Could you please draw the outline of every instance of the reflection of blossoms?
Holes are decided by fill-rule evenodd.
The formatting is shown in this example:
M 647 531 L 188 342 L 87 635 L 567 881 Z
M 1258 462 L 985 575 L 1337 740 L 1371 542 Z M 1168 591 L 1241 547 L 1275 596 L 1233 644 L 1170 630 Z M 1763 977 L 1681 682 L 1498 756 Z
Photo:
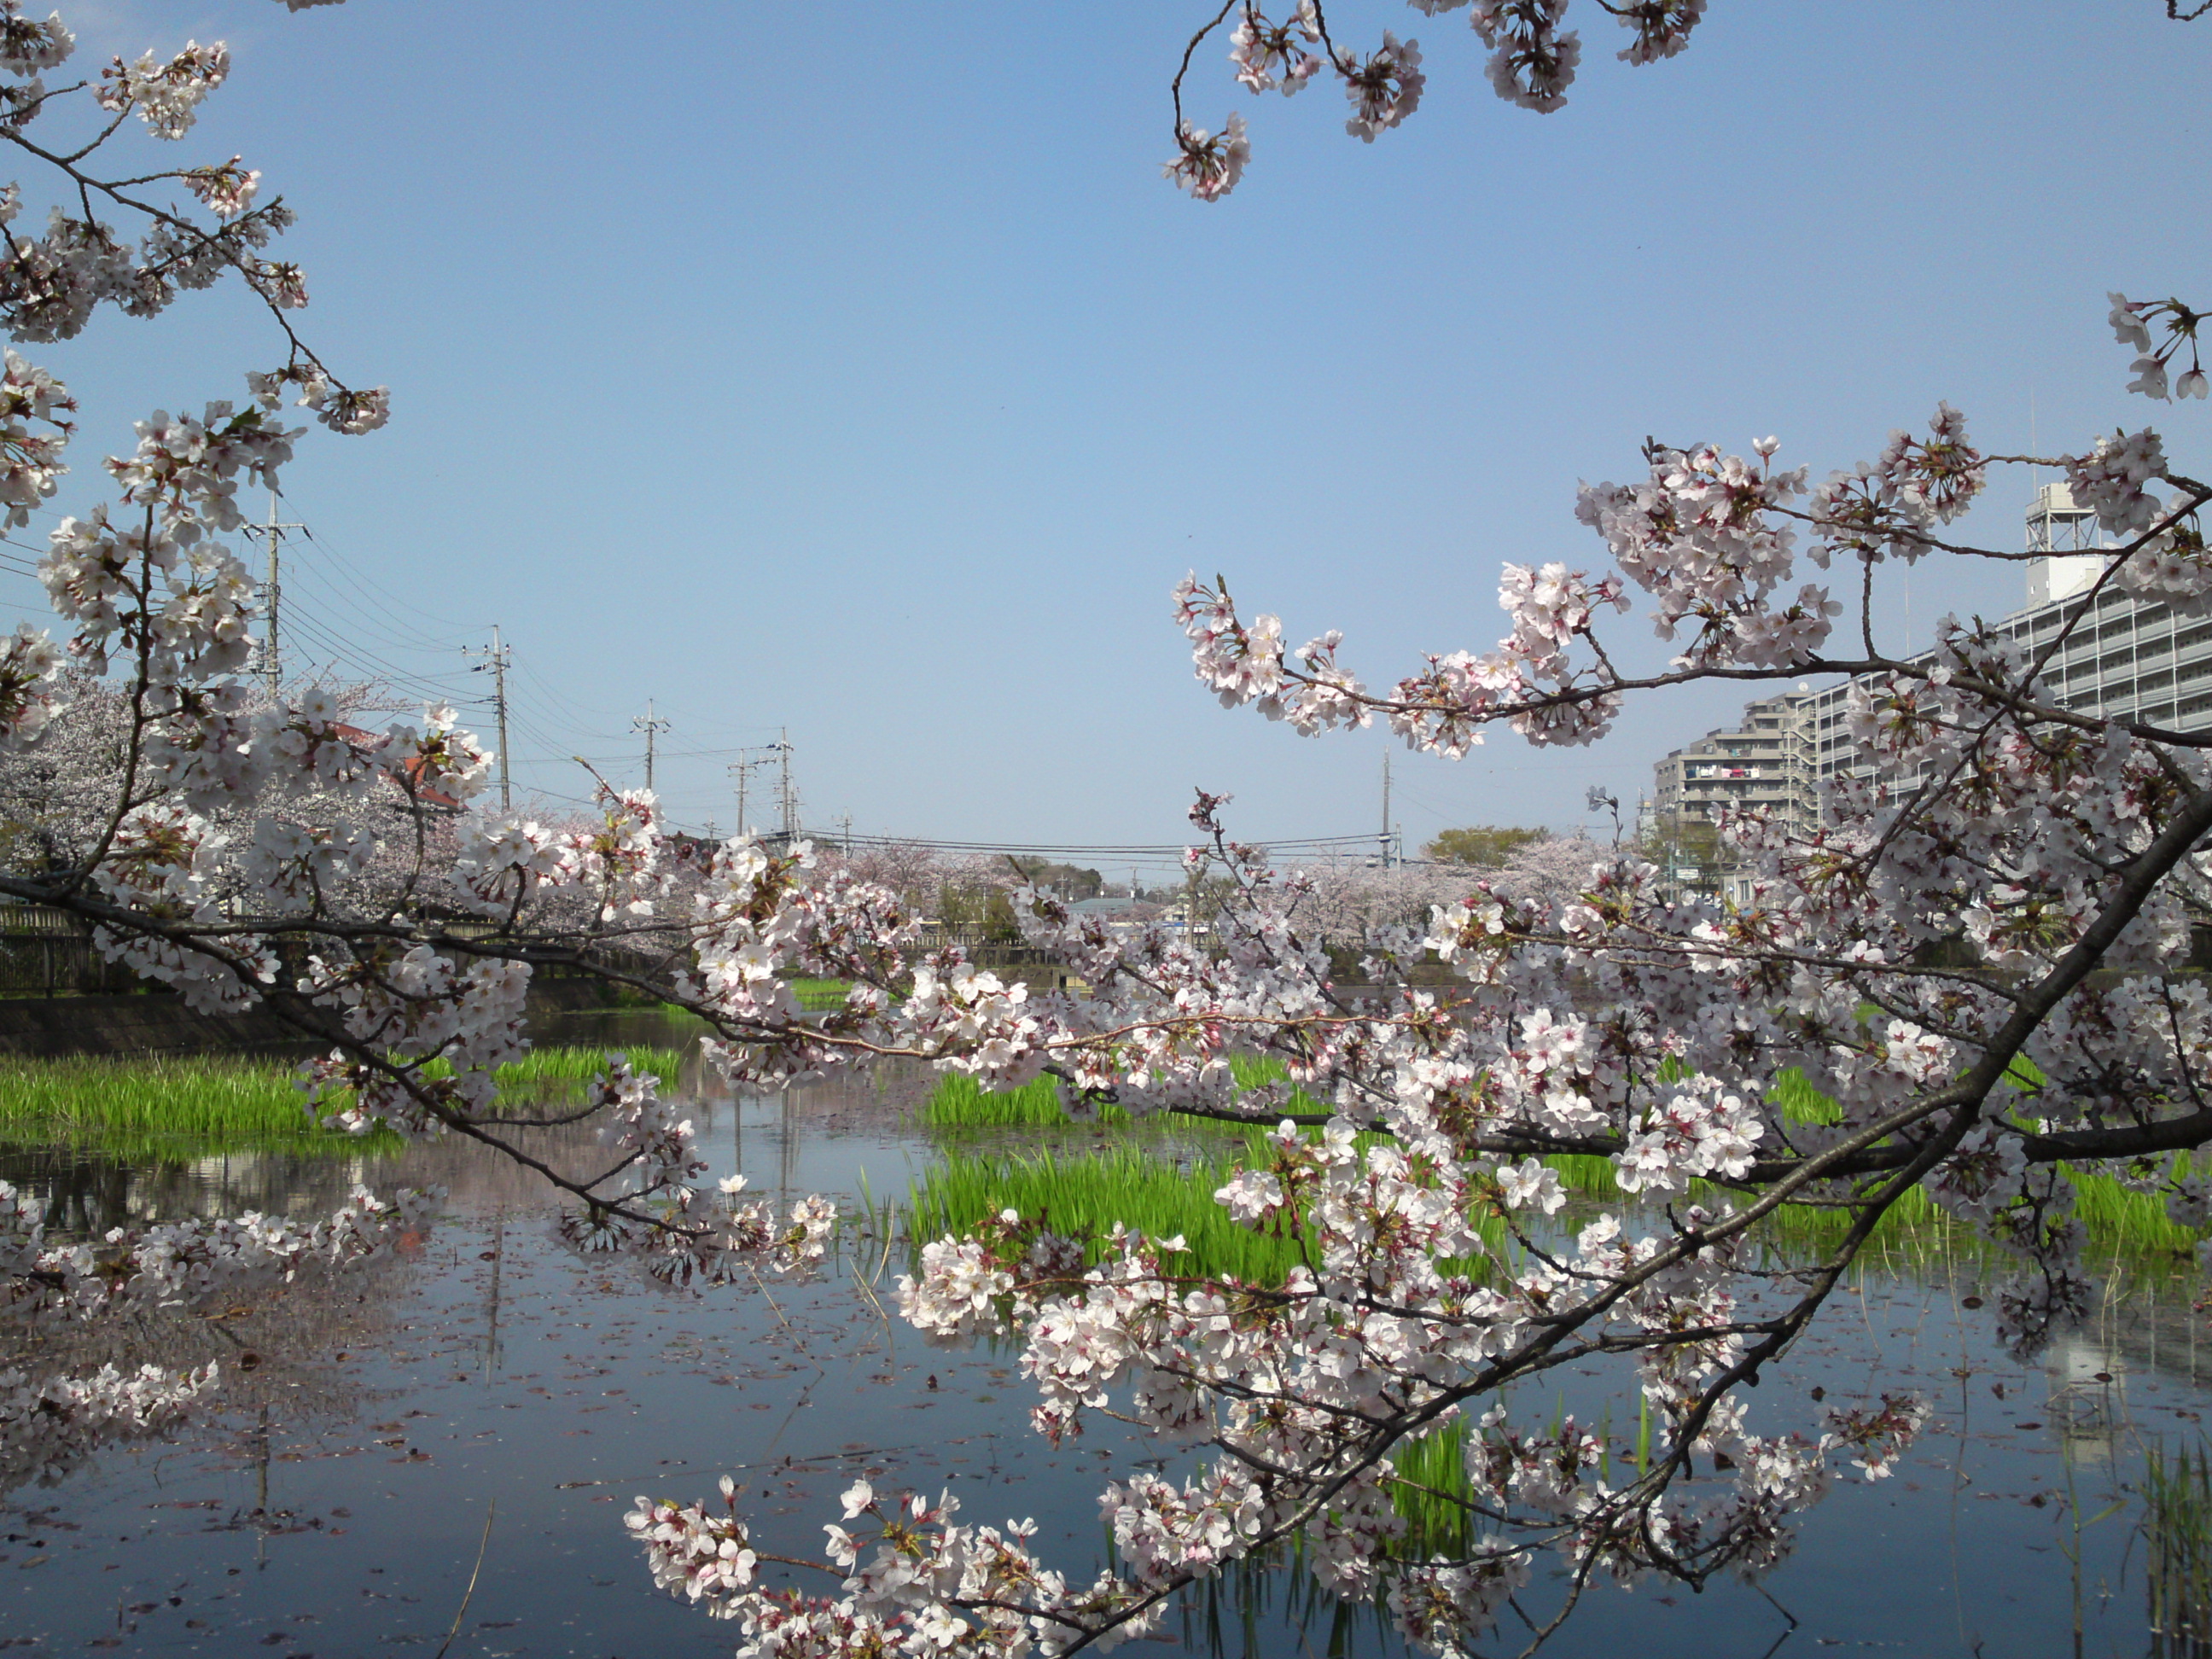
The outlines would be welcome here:
M 0 1370 L 0 1492 L 28 1479 L 52 1484 L 101 1446 L 160 1434 L 181 1419 L 220 1380 L 216 1364 L 179 1372 L 147 1364 L 126 1374 L 110 1364 L 88 1376 L 33 1377 L 19 1370 Z

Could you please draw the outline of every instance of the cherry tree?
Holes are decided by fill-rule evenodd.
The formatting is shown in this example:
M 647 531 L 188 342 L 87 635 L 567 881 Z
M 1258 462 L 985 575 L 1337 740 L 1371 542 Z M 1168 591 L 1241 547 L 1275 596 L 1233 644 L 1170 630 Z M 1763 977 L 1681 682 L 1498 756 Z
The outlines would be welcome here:
M 563 1200 L 562 1236 L 672 1285 L 716 1285 L 818 1256 L 835 1210 L 703 1190 L 690 1124 L 619 1059 L 593 1086 L 612 1167 L 592 1182 L 546 1170 L 492 1110 L 535 971 L 579 967 L 699 1014 L 712 1064 L 748 1089 L 903 1056 L 1003 1086 L 1054 1077 L 1068 1109 L 1174 1110 L 1268 1124 L 1267 1150 L 1215 1194 L 1235 1221 L 1296 1239 L 1302 1260 L 1278 1283 L 1208 1275 L 1174 1238 L 1068 1239 L 1015 1211 L 924 1247 L 900 1306 L 933 1340 L 1018 1341 L 1042 1435 L 1064 1441 L 1103 1411 L 1139 1421 L 1181 1451 L 1180 1474 L 1131 1472 L 1103 1492 L 1118 1565 L 1080 1582 L 1046 1561 L 1026 1524 L 964 1522 L 951 1499 L 854 1486 L 816 1559 L 770 1555 L 735 1502 L 643 1498 L 629 1521 L 656 1581 L 742 1627 L 748 1653 L 1065 1652 L 1143 1633 L 1181 1587 L 1293 1538 L 1330 1590 L 1383 1600 L 1413 1642 L 1464 1653 L 1547 1552 L 1567 1568 L 1562 1620 L 1593 1580 L 1758 1572 L 1787 1552 L 1791 1521 L 1846 1471 L 1881 1478 L 1928 1413 L 1903 1389 L 1838 1390 L 1809 1431 L 1754 1425 L 1741 1393 L 1811 1326 L 1886 1213 L 1916 1189 L 1987 1233 L 2017 1265 L 1999 1303 L 2004 1341 L 2028 1352 L 2088 1304 L 2075 1175 L 2112 1173 L 2202 1224 L 2207 1187 L 2171 1155 L 2211 1141 L 2212 996 L 2166 972 L 2207 899 L 2212 737 L 2063 708 L 2045 679 L 2057 645 L 1947 623 L 1932 656 L 1882 648 L 1875 588 L 1915 560 L 2018 557 L 1959 541 L 1952 526 L 2001 466 L 2057 468 L 2112 539 L 2100 583 L 2181 610 L 2212 609 L 2200 510 L 2209 498 L 2148 425 L 2052 456 L 1984 454 L 1952 408 L 1818 483 L 1778 444 L 1650 446 L 1623 482 L 1585 488 L 1576 511 L 1612 569 L 1505 567 L 1498 645 L 1436 653 L 1381 690 L 1358 678 L 1333 631 L 1288 649 L 1281 623 L 1193 575 L 1174 596 L 1202 684 L 1311 735 L 1382 723 L 1417 750 L 1462 756 L 1496 725 L 1541 746 L 1595 741 L 1626 702 L 1695 682 L 1850 676 L 1850 731 L 1869 769 L 1830 788 L 1817 826 L 1732 821 L 1746 902 L 1666 903 L 1653 866 L 1617 846 L 1523 887 L 1480 872 L 1368 939 L 1366 984 L 1340 987 L 1291 876 L 1231 836 L 1223 799 L 1200 796 L 1193 857 L 1230 895 L 1212 938 L 1109 926 L 1030 887 L 1011 895 L 1016 921 L 1069 972 L 1043 990 L 925 945 L 913 899 L 811 848 L 740 839 L 681 858 L 651 794 L 609 789 L 580 825 L 469 810 L 447 852 L 428 833 L 433 811 L 478 796 L 492 757 L 442 709 L 368 732 L 310 693 L 257 705 L 241 684 L 252 591 L 233 552 L 240 483 L 270 481 L 305 434 L 278 418 L 295 395 L 337 435 L 374 429 L 389 399 L 343 386 L 292 331 L 305 279 L 262 252 L 285 221 L 240 160 L 112 178 L 90 165 L 136 115 L 149 142 L 176 142 L 228 67 L 222 48 L 193 46 L 48 92 L 72 42 L 0 0 L 0 132 L 41 164 L 57 199 L 44 240 L 8 237 L 0 320 L 30 343 L 234 275 L 267 302 L 289 355 L 234 404 L 149 417 L 107 465 L 115 500 L 53 526 L 42 572 L 66 641 L 23 629 L 0 647 L 0 744 L 34 748 L 82 673 L 117 696 L 115 791 L 58 863 L 0 873 L 0 893 L 82 917 L 111 955 L 208 1010 L 264 1005 L 325 1049 L 304 1077 L 308 1109 L 337 1127 L 479 1140 L 538 1169 Z M 80 1244 L 46 1238 L 14 1193 L 0 1200 L 0 1263 L 11 1314 L 67 1320 L 374 1253 L 426 1200 L 368 1194 L 317 1223 L 246 1217 Z M 60 1467 L 97 1433 L 155 1431 L 211 1379 L 165 1374 L 0 1379 L 0 1445 Z M 1315 3 L 1279 27 L 1235 6 L 1246 84 L 1302 85 L 1319 43 L 1367 140 L 1411 114 L 1423 83 L 1413 40 L 1340 54 Z M 0 415 L 0 489 L 23 524 L 57 489 L 73 412 L 65 386 L 11 355 Z M 1503 1391 L 1567 1366 L 1613 1367 L 1650 1412 L 1652 1455 L 1617 1479 L 1590 1425 L 1517 1418 Z M 1400 1453 L 1442 1435 L 1464 1443 L 1468 1545 L 1417 1558 L 1395 1510 Z M 1474 5 L 1515 100 L 1548 107 L 1575 64 L 1559 0 Z M 2110 319 L 2146 397 L 2203 397 L 2192 307 L 2114 295 Z M 1814 1200 L 1849 1218 L 1832 1250 L 1782 1280 L 1757 1271 L 1761 1237 L 1786 1205 Z M 409 822 L 395 881 L 350 885 L 370 810 L 399 793 Z M 1570 1218 L 1552 1156 L 1603 1158 L 1629 1202 Z M 1605 630 L 1636 606 L 1679 653 L 1662 672 L 1625 674 Z M 1672 55 L 1700 7 L 1617 7 L 1644 58 Z M 1186 132 L 1186 182 L 1228 187 L 1236 147 Z M 1825 1121 L 1785 1115 L 1771 1088 L 1793 1066 L 1835 1102 Z M 1239 1091 L 1231 1057 L 1275 1055 L 1288 1081 Z M 804 1009 L 799 977 L 848 981 L 842 1006 Z M 1963 933 L 1972 961 L 1937 966 L 1925 945 Z M 34 143 L 72 107 L 91 133 Z M 188 213 L 152 198 L 164 180 L 203 204 Z

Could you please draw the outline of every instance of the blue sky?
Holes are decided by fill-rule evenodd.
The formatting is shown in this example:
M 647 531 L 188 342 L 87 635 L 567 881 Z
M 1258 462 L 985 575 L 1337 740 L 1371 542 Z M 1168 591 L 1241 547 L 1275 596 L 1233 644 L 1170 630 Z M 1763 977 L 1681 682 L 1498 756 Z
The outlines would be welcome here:
M 1248 608 L 1278 611 L 1294 640 L 1335 625 L 1370 684 L 1395 679 L 1423 652 L 1491 645 L 1501 562 L 1601 562 L 1602 546 L 1571 517 L 1576 481 L 1632 476 L 1644 436 L 1742 445 L 1771 431 L 1819 477 L 1951 399 L 1989 449 L 2074 448 L 2118 422 L 2159 423 L 2179 461 L 2200 467 L 2207 416 L 2127 398 L 2104 292 L 2212 293 L 2199 164 L 2212 22 L 2176 27 L 2153 0 L 1764 5 L 1718 0 L 1687 54 L 1646 70 L 1615 64 L 1613 26 L 1585 2 L 1586 70 L 1565 109 L 1541 118 L 1498 101 L 1464 17 L 1340 0 L 1331 20 L 1350 39 L 1417 33 L 1432 79 L 1418 115 L 1370 146 L 1346 137 L 1334 90 L 1251 99 L 1210 43 L 1193 70 L 1191 113 L 1206 126 L 1243 109 L 1255 161 L 1228 202 L 1194 204 L 1164 184 L 1169 76 L 1199 6 L 1145 0 L 1113 7 L 350 3 L 295 16 L 264 0 L 64 9 L 89 54 L 225 38 L 235 71 L 176 154 L 194 161 L 242 153 L 303 215 L 288 247 L 309 274 L 311 337 L 347 377 L 393 386 L 393 425 L 361 441 L 311 435 L 286 478 L 287 516 L 313 527 L 289 587 L 317 657 L 369 653 L 405 678 L 483 695 L 457 650 L 500 624 L 514 650 L 519 778 L 580 794 L 576 751 L 635 781 L 647 699 L 671 722 L 659 780 L 679 819 L 730 827 L 729 752 L 789 730 L 809 822 L 942 837 L 1091 844 L 1177 842 L 1193 787 L 1235 793 L 1234 824 L 1256 839 L 1372 830 L 1382 734 L 1307 740 L 1216 704 L 1190 677 L 1168 592 L 1188 568 L 1224 574 Z M 231 292 L 189 296 L 155 325 L 106 315 L 76 343 L 32 349 L 85 398 L 77 472 L 55 507 L 79 511 L 137 414 L 240 393 L 240 371 L 277 360 L 269 325 Z M 1410 841 L 1467 822 L 1580 823 L 1592 781 L 1633 799 L 1658 754 L 1723 719 L 1742 696 L 1716 689 L 1643 704 L 1595 750 L 1534 751 L 1504 733 L 1462 763 L 1397 752 L 1396 807 Z M 1887 605 L 1896 644 L 1948 609 L 2014 609 L 2019 570 L 1921 567 Z M 2016 546 L 2028 481 L 2012 475 L 1969 526 L 1991 545 Z M 1613 635 L 1639 665 L 1662 654 L 1632 617 Z M 35 586 L 8 575 L 0 600 L 35 608 Z

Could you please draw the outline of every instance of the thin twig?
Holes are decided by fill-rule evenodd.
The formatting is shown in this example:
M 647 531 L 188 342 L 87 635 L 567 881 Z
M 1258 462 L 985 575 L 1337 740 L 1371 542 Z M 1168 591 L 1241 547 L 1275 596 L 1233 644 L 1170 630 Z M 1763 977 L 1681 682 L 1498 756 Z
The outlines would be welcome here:
M 495 1512 L 495 1498 L 488 1501 L 486 1519 L 477 1559 L 463 1598 L 448 1633 L 433 1659 L 444 1659 L 459 1631 L 478 1579 Z

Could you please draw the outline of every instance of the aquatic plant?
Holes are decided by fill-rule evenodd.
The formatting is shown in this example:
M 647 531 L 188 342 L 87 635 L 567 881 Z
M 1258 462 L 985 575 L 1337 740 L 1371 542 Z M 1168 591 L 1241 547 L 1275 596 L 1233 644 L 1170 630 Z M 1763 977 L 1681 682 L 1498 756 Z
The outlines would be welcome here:
M 2148 1620 L 2156 1659 L 2201 1659 L 2212 1650 L 2212 1449 L 2201 1440 L 2194 1449 L 2185 1443 L 2169 1454 L 2160 1443 L 2147 1448 L 2142 1492 L 2145 1506 L 2142 1526 L 2147 1547 L 2146 1583 Z
M 0 1058 L 0 1136 L 95 1146 L 115 1154 L 200 1154 L 281 1146 L 306 1151 L 319 1144 L 353 1152 L 394 1148 L 398 1139 L 383 1134 L 369 1142 L 314 1125 L 307 1111 L 298 1065 L 261 1055 L 212 1054 L 140 1059 L 76 1057 L 52 1059 Z M 495 1073 L 500 1088 L 530 1098 L 582 1085 L 606 1068 L 609 1051 L 595 1048 L 553 1046 L 532 1049 Z M 681 1074 L 682 1050 L 640 1048 L 630 1051 L 635 1068 L 673 1081 Z M 434 1060 L 423 1068 L 429 1075 L 451 1075 L 447 1063 Z

